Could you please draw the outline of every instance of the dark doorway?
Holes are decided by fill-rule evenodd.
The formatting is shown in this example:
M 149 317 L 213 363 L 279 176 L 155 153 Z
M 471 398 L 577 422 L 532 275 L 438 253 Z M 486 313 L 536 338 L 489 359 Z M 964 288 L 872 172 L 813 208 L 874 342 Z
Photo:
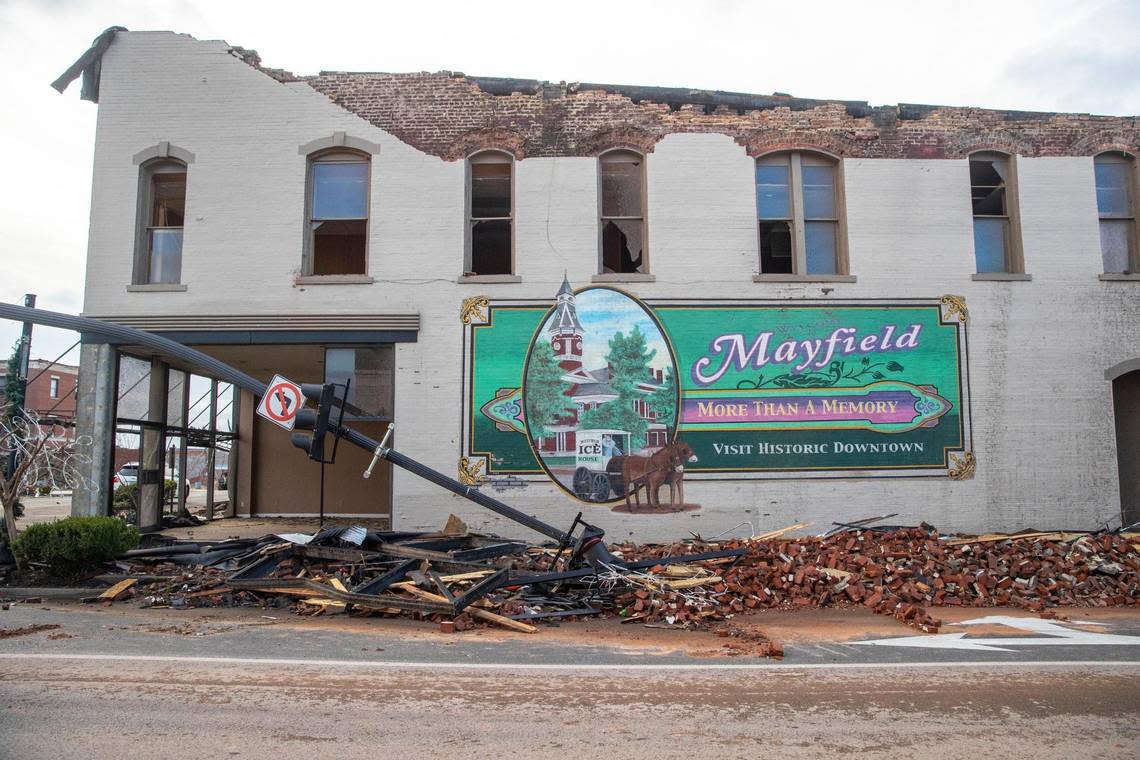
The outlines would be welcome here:
M 1140 369 L 1117 376 L 1113 381 L 1113 394 L 1122 520 L 1125 526 L 1140 522 Z

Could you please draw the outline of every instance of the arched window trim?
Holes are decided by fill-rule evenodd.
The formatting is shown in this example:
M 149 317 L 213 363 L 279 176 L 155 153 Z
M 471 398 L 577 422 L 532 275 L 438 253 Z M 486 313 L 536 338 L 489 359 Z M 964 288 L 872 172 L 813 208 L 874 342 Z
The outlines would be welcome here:
M 1007 220 L 1007 237 L 1004 253 L 1004 272 L 977 272 L 971 278 L 975 280 L 1008 280 L 1012 279 L 1029 280 L 1030 276 L 1025 273 L 1025 266 L 1020 216 L 1019 191 L 1017 179 L 1017 154 L 995 146 L 980 146 L 969 151 L 966 156 L 968 173 L 970 169 L 970 162 L 996 157 L 1004 161 L 1007 176 L 1002 177 L 1005 190 L 1005 212 L 1004 216 Z M 987 215 L 974 214 L 972 206 L 972 226 L 976 228 L 977 220 L 987 218 Z M 976 263 L 977 259 L 976 231 L 973 246 Z M 970 176 L 971 200 L 974 186 L 972 176 Z
M 759 274 L 754 277 L 754 281 L 824 281 L 855 282 L 855 277 L 850 274 L 843 162 L 840 156 L 817 147 L 805 146 L 801 147 L 782 147 L 764 151 L 755 156 L 753 162 L 754 172 L 760 165 L 782 163 L 789 168 L 789 200 L 791 217 L 786 220 L 792 224 L 792 241 L 793 271 L 789 274 L 764 272 L 761 262 L 763 253 L 760 231 L 758 184 L 754 176 L 753 185 L 757 223 L 757 266 Z M 806 222 L 803 205 L 803 186 L 802 167 L 806 165 L 828 166 L 833 169 L 833 202 L 834 218 L 814 220 L 835 223 L 835 273 L 809 274 L 807 269 Z
M 189 151 L 172 144 L 166 140 L 145 148 L 133 155 L 133 164 L 141 166 L 157 159 L 170 159 L 178 161 L 185 165 L 195 163 L 195 155 Z
M 521 278 L 517 276 L 516 247 L 517 232 L 515 223 L 516 201 L 516 159 L 513 153 L 505 149 L 493 147 L 486 147 L 469 153 L 464 160 L 465 173 L 464 192 L 464 249 L 463 270 L 458 281 L 479 282 L 518 282 Z M 509 166 L 509 187 L 510 201 L 508 215 L 504 217 L 474 217 L 472 206 L 473 185 L 472 166 L 494 164 Z M 509 272 L 505 273 L 476 272 L 474 266 L 473 248 L 476 222 L 505 221 L 509 224 L 510 246 L 510 257 Z
M 597 282 L 649 281 L 655 280 L 651 267 L 650 246 L 648 238 L 648 198 L 647 153 L 635 146 L 624 144 L 619 144 L 608 148 L 597 155 L 597 215 L 598 219 L 597 256 L 597 274 L 593 276 L 592 281 Z M 604 212 L 603 166 L 608 162 L 616 162 L 623 159 L 635 158 L 639 164 L 640 202 L 641 216 L 607 216 Z M 605 266 L 604 233 L 607 222 L 616 220 L 640 221 L 641 249 L 639 271 L 629 272 L 607 272 Z
M 194 160 L 193 154 L 166 143 L 161 143 L 134 154 L 135 163 L 139 166 L 136 213 L 135 250 L 131 290 L 185 290 L 182 280 L 182 242 L 178 244 L 178 265 L 179 275 L 177 282 L 152 282 L 152 217 L 154 213 L 154 177 L 163 174 L 181 174 L 185 176 L 184 191 L 188 188 L 189 172 L 188 163 Z M 179 230 L 185 230 L 185 203 L 184 199 L 183 225 Z
M 364 139 L 352 136 L 342 131 L 338 131 L 327 137 L 318 138 L 299 146 L 298 151 L 299 155 L 310 157 L 316 154 L 333 150 L 345 150 L 357 152 L 367 156 L 378 155 L 381 151 L 380 144 Z
M 1094 168 L 1094 192 L 1096 189 L 1095 168 L 1098 163 L 1120 163 L 1127 167 L 1126 175 L 1127 179 L 1128 203 L 1125 214 L 1106 214 L 1101 212 L 1098 198 L 1098 225 L 1102 230 L 1106 224 L 1130 222 L 1126 271 L 1122 273 L 1105 271 L 1102 278 L 1120 277 L 1131 278 L 1140 276 L 1140 160 L 1134 152 L 1114 148 L 1099 152 L 1093 156 Z M 1104 255 L 1102 235 L 1101 251 Z
M 307 283 L 332 282 L 372 282 L 368 274 L 371 250 L 372 211 L 371 207 L 372 163 L 373 152 L 348 144 L 349 141 L 359 141 L 355 138 L 345 138 L 344 133 L 337 133 L 332 137 L 313 141 L 300 147 L 314 149 L 306 153 L 306 175 L 304 199 L 302 276 Z M 323 163 L 364 163 L 367 168 L 365 186 L 365 239 L 363 268 L 361 272 L 349 274 L 314 274 L 315 262 L 313 221 L 314 167 Z

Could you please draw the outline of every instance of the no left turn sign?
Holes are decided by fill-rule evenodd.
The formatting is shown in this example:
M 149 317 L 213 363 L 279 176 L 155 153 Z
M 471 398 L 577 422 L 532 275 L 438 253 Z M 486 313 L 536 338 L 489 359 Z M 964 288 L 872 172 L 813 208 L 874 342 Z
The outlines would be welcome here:
M 305 404 L 301 386 L 279 375 L 275 375 L 269 385 L 266 393 L 261 399 L 257 408 L 257 413 L 277 425 L 287 430 L 292 430 L 295 424 L 297 411 Z

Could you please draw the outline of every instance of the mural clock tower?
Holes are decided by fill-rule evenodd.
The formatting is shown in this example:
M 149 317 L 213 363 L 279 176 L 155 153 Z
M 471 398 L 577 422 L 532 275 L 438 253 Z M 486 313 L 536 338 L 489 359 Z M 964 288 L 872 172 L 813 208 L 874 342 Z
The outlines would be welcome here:
M 565 277 L 557 296 L 555 313 L 548 330 L 554 354 L 564 369 L 581 366 L 583 347 L 583 329 L 577 317 L 574 294 L 568 281 Z

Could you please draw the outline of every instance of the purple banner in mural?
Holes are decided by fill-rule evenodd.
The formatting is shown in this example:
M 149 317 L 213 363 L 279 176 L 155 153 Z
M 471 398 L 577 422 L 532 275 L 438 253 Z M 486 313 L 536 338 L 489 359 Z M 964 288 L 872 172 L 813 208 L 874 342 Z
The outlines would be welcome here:
M 823 422 L 854 421 L 866 421 L 872 424 L 906 424 L 916 418 L 916 395 L 904 390 L 872 390 L 858 394 L 815 391 L 809 395 L 798 394 L 778 395 L 767 393 L 761 396 L 744 393 L 739 395 L 721 394 L 684 399 L 682 405 L 682 422 L 695 424 L 708 423 Z

